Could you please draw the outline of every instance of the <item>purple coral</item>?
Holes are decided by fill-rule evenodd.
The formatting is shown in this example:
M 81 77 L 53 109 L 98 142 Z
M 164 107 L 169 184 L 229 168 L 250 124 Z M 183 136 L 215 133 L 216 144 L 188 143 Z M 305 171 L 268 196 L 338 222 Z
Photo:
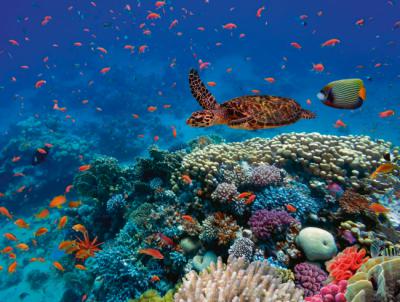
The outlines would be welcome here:
M 282 230 L 282 228 L 289 226 L 293 222 L 297 221 L 285 211 L 277 211 L 273 210 L 271 211 L 264 209 L 256 211 L 250 218 L 249 224 L 255 236 L 261 239 L 266 239 L 270 237 L 274 232 Z
M 295 277 L 295 283 L 297 287 L 303 289 L 306 297 L 307 297 L 319 294 L 320 291 L 323 286 L 323 282 L 327 279 L 328 276 L 326 272 L 319 268 L 318 266 L 304 262 L 299 264 L 294 267 Z
M 331 283 L 321 288 L 320 293 L 316 295 L 310 297 L 306 297 L 305 300 L 307 302 L 346 302 L 345 291 L 346 293 L 347 285 L 347 280 L 342 280 L 337 284 Z
M 211 195 L 211 198 L 215 201 L 221 202 L 222 203 L 226 203 L 230 202 L 239 194 L 237 190 L 237 187 L 233 184 L 223 182 L 219 184 Z
M 275 166 L 266 164 L 262 164 L 252 169 L 251 176 L 251 184 L 257 187 L 264 187 L 270 185 L 275 185 L 281 183 L 283 179 L 282 174 L 280 169 Z

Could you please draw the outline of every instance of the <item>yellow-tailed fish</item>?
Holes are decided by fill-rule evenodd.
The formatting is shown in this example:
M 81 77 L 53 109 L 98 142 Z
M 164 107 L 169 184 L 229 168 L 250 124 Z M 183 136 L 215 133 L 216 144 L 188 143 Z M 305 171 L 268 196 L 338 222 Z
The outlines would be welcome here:
M 341 109 L 355 109 L 361 107 L 363 103 L 366 99 L 366 90 L 363 81 L 360 79 L 343 79 L 341 80 L 333 81 L 325 86 L 317 95 L 317 96 L 325 105 L 336 108 Z

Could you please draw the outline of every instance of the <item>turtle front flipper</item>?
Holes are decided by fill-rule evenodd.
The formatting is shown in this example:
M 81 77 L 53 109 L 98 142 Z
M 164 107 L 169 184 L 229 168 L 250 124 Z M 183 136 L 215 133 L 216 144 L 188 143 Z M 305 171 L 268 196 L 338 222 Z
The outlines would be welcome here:
M 219 105 L 214 97 L 208 90 L 204 84 L 201 80 L 199 74 L 195 69 L 191 69 L 189 75 L 189 82 L 191 90 L 191 92 L 193 96 L 204 109 L 209 110 L 218 109 Z

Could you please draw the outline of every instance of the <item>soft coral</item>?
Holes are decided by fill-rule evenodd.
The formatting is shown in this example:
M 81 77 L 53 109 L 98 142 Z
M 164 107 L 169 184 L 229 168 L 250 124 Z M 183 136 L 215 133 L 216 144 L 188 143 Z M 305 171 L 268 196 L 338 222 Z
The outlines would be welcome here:
M 347 248 L 340 253 L 334 258 L 326 263 L 327 270 L 330 274 L 331 281 L 337 282 L 343 280 L 347 280 L 354 275 L 354 274 L 361 266 L 364 263 L 370 258 L 365 256 L 366 252 L 365 248 L 358 251 L 358 246 L 353 246 Z
M 91 242 L 90 240 L 87 232 L 83 232 L 83 237 L 84 235 L 83 241 L 81 238 L 77 237 L 77 241 L 76 242 L 78 250 L 77 251 L 75 255 L 76 258 L 85 260 L 90 257 L 94 256 L 94 255 L 97 251 L 101 251 L 100 250 L 99 246 L 103 243 L 97 243 L 97 235 Z

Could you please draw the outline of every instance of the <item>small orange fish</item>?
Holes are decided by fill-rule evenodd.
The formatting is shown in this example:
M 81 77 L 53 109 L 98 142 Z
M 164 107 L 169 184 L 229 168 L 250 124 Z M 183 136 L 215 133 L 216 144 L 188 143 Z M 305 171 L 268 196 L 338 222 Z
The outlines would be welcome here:
M 63 272 L 66 270 L 64 268 L 59 262 L 55 261 L 54 260 L 53 265 L 54 267 L 59 270 Z
M 288 204 L 287 203 L 286 208 L 289 212 L 294 213 L 297 211 L 297 208 L 290 204 Z
M 225 29 L 230 30 L 238 28 L 237 27 L 237 25 L 233 23 L 228 23 L 222 26 L 224 30 Z
M 74 42 L 73 45 L 77 47 L 81 47 L 83 44 L 80 42 Z
M 27 251 L 29 250 L 29 246 L 27 244 L 23 243 L 18 243 L 20 244 L 16 245 L 17 248 L 23 251 Z
M 1 192 L 0 193 L 0 197 L 5 197 L 5 194 Z
M 186 184 L 189 185 L 190 185 L 192 184 L 192 180 L 189 175 L 185 174 L 181 176 L 182 181 Z
M 264 78 L 264 80 L 272 84 L 276 82 L 275 78 L 271 77 L 266 77 L 268 78 Z
M 11 233 L 5 233 L 4 236 L 5 238 L 11 241 L 17 241 L 17 240 L 16 236 Z
M 257 195 L 253 194 L 251 195 L 250 195 L 244 203 L 244 204 L 248 205 L 253 203 L 256 198 L 256 196 Z
M 159 139 L 159 135 L 158 137 L 157 135 L 153 137 L 153 139 L 156 143 Z
M 13 250 L 14 249 L 10 246 L 6 246 L 8 247 L 3 248 L 0 252 L 3 254 L 12 252 Z
M 194 223 L 195 222 L 192 216 L 188 215 L 182 215 L 182 219 L 191 223 Z
M 13 223 L 16 225 L 21 228 L 29 228 L 29 225 L 22 219 L 18 219 Z
M 291 42 L 290 45 L 295 48 L 298 49 L 302 49 L 302 47 L 299 43 L 295 42 Z
M 341 41 L 338 39 L 330 39 L 321 44 L 321 47 L 332 46 L 334 46 L 340 43 Z
M 320 72 L 319 73 L 324 71 L 325 70 L 325 66 L 321 63 L 317 63 L 319 64 L 313 64 L 312 70 L 316 72 Z
M 75 267 L 76 268 L 80 270 L 87 270 L 87 269 L 84 265 L 78 264 L 76 264 Z
M 34 237 L 38 237 L 43 235 L 47 233 L 48 231 L 48 229 L 44 227 L 39 228 L 37 231 L 36 231 L 34 235 L 36 236 Z
M 36 248 L 37 245 L 37 241 L 35 239 L 31 239 L 32 243 Z
M 394 110 L 385 110 L 387 111 L 380 112 L 379 115 L 380 118 L 385 118 L 395 115 L 395 114 Z
M 371 179 L 375 179 L 379 174 L 384 174 L 391 173 L 395 168 L 399 168 L 397 166 L 390 162 L 386 163 L 384 163 L 379 166 L 371 175 L 370 177 Z
M 156 111 L 157 109 L 157 107 L 155 106 L 149 106 L 147 109 L 147 111 L 152 112 Z
M 9 253 L 8 255 L 10 259 L 16 259 L 16 254 L 14 253 Z
M 87 232 L 86 227 L 81 224 L 74 224 L 76 225 L 72 226 L 72 229 L 75 231 L 83 233 Z
M 260 92 L 260 90 L 256 89 L 252 89 L 251 92 L 255 94 L 259 94 Z
M 156 282 L 160 281 L 160 279 L 157 275 L 153 275 L 150 280 L 152 281 L 150 282 Z
M 217 85 L 216 82 L 210 81 L 206 83 L 208 84 L 207 85 L 211 87 L 215 87 Z
M 87 165 L 83 165 L 78 168 L 79 171 L 81 172 L 89 170 L 91 167 L 91 165 L 89 164 Z
M 382 205 L 378 203 L 372 203 L 369 207 L 370 210 L 378 214 L 385 213 L 391 212 L 390 211 L 390 210 Z
M 145 249 L 141 249 L 137 252 L 139 252 L 139 254 L 143 254 L 148 255 L 156 259 L 157 259 L 161 260 L 165 258 L 164 257 L 162 253 L 158 250 L 153 248 L 149 248 Z
M 56 207 L 61 208 L 62 206 L 66 201 L 66 197 L 64 195 L 61 195 L 54 197 L 51 202 L 50 201 L 49 207 L 52 208 Z
M 132 114 L 132 116 L 134 119 L 138 119 L 139 117 L 139 115 L 137 114 Z
M 249 197 L 251 194 L 252 196 L 252 192 L 242 192 L 244 193 L 240 193 L 237 197 L 239 199 L 241 199 Z
M 66 216 L 62 216 L 64 217 L 61 217 L 57 227 L 60 231 L 63 227 L 64 229 L 64 227 L 68 221 L 68 217 Z
M 98 50 L 103 53 L 106 54 L 108 53 L 106 49 L 102 47 L 97 47 L 97 51 Z
M 9 212 L 7 208 L 3 207 L 0 207 L 0 214 L 1 214 L 7 217 L 12 220 L 12 216 Z
M 344 128 L 348 126 L 341 120 L 339 119 L 335 122 L 334 126 L 335 128 L 339 128 L 343 127 Z
M 69 202 L 69 207 L 72 208 L 76 208 L 81 206 L 82 202 L 80 201 L 73 201 Z
M 146 18 L 146 19 L 151 20 L 159 19 L 162 17 L 158 14 L 153 12 L 149 12 L 149 13 Z
M 3 266 L 0 265 L 0 271 L 4 270 L 3 269 Z
M 177 136 L 177 131 L 175 127 L 173 126 L 171 126 L 172 130 L 172 134 L 175 139 Z
M 44 80 L 38 80 L 35 84 L 35 88 L 37 89 L 41 87 L 45 84 L 46 84 L 46 81 Z
M 108 73 L 111 69 L 111 67 L 105 67 L 101 69 L 100 72 L 100 73 L 104 75 L 104 74 Z
M 16 192 L 19 193 L 21 193 L 25 190 L 26 186 L 25 185 L 21 186 L 20 188 L 18 188 Z
M 17 266 L 17 262 L 15 261 L 9 265 L 8 269 L 8 273 L 15 273 Z
M 145 52 L 145 50 L 149 47 L 146 45 L 143 45 L 139 46 L 139 53 L 141 54 Z
M 48 217 L 49 215 L 49 211 L 48 209 L 44 209 L 37 214 L 35 214 L 35 217 L 38 219 L 44 219 Z
M 12 162 L 14 163 L 17 162 L 22 158 L 19 156 L 15 156 L 12 158 Z
M 68 185 L 65 190 L 65 193 L 71 193 L 69 192 L 73 189 L 73 185 Z
M 164 104 L 163 107 L 165 109 L 171 108 L 173 106 L 170 104 Z
M 38 148 L 37 151 L 41 154 L 47 154 L 47 151 L 42 148 Z

